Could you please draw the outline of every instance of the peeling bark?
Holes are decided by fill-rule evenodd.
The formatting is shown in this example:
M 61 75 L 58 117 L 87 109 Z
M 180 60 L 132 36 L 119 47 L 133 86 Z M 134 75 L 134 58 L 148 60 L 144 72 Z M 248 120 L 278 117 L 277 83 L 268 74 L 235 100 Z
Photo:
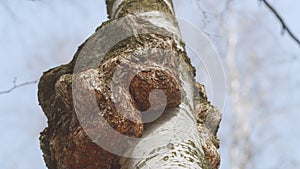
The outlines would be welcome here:
M 175 18 L 171 0 L 106 0 L 110 20 L 102 24 L 79 48 L 71 62 L 52 69 L 44 73 L 40 80 L 38 95 L 40 104 L 48 119 L 48 126 L 41 134 L 40 138 L 41 146 L 46 164 L 49 169 L 79 169 L 142 168 L 146 167 L 155 168 L 218 168 L 220 160 L 216 135 L 221 118 L 221 113 L 209 103 L 206 97 L 204 87 L 194 82 L 195 71 L 184 49 L 184 44 L 180 38 L 180 32 Z M 154 146 L 149 140 L 159 138 Z

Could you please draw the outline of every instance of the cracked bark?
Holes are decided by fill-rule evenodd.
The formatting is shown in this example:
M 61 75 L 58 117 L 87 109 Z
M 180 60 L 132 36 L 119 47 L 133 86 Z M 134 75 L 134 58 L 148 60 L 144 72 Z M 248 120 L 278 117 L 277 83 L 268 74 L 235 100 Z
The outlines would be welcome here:
M 179 29 L 175 18 L 171 0 L 106 0 L 109 20 L 101 25 L 78 49 L 73 59 L 70 63 L 51 69 L 44 73 L 40 80 L 38 94 L 40 104 L 48 120 L 48 127 L 42 132 L 40 137 L 41 147 L 46 164 L 49 169 L 143 168 L 167 168 L 171 167 L 184 168 L 218 168 L 220 160 L 216 135 L 221 116 L 218 110 L 211 106 L 206 97 L 204 87 L 194 81 L 195 71 L 184 49 L 184 44 L 180 38 Z M 161 145 L 153 146 L 148 144 L 147 138 L 160 138 Z M 142 152 L 148 155 L 138 158 L 127 158 L 119 155 L 126 152 L 136 157 Z M 121 138 L 116 134 L 111 134 L 106 131 L 110 128 L 127 137 Z M 170 140 L 167 144 L 163 144 L 164 139 Z M 106 150 L 113 150 L 117 155 Z M 163 114 L 157 113 L 164 109 Z M 170 129 L 172 123 L 171 129 L 166 132 L 166 128 Z M 131 137 L 137 140 L 131 141 Z

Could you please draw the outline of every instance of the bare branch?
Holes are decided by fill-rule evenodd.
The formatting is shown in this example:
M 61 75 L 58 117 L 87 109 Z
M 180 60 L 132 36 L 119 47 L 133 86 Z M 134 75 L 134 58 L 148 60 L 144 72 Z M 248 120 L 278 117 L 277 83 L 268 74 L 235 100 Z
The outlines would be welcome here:
M 268 2 L 265 0 L 259 0 L 261 1 L 266 5 L 269 10 L 271 10 L 271 11 L 276 17 L 279 21 L 281 23 L 283 31 L 282 29 L 283 34 L 285 30 L 286 31 L 287 31 L 291 38 L 300 46 L 300 41 L 294 34 L 287 25 L 283 19 L 273 6 Z
M 13 85 L 10 89 L 2 91 L 0 91 L 0 96 L 2 94 L 6 94 L 11 92 L 16 89 L 22 87 L 33 84 L 36 84 L 38 81 L 37 80 L 33 81 L 26 82 L 18 84 L 17 85 L 16 79 L 17 81 L 16 77 L 13 81 Z

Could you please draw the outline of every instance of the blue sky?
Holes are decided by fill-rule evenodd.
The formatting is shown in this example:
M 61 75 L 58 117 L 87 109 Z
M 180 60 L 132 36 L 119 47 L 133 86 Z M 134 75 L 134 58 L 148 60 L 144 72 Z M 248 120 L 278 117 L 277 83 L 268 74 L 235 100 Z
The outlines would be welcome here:
M 35 1 L 23 0 L 0 0 L 0 33 L 1 37 L 0 46 L 0 74 L 1 78 L 0 91 L 8 89 L 12 86 L 15 78 L 17 83 L 36 80 L 48 69 L 67 62 L 71 59 L 77 48 L 87 37 L 93 33 L 96 27 L 106 20 L 106 9 L 103 1 L 89 0 L 82 1 L 78 0 L 67 0 L 63 1 L 57 0 L 39 0 Z M 46 119 L 37 101 L 37 85 L 35 84 L 19 88 L 8 94 L 0 95 L 0 131 L 2 135 L 0 141 L 0 169 L 38 169 L 45 168 L 38 142 L 39 133 L 46 127 Z M 300 79 L 297 73 L 299 69 L 300 49 L 287 35 L 280 36 L 280 26 L 275 18 L 267 11 L 263 5 L 249 0 L 245 0 L 241 5 L 234 8 L 243 11 L 248 11 L 251 18 L 266 27 L 262 30 L 273 35 L 280 50 L 273 50 L 274 46 L 267 48 L 271 52 L 275 53 L 274 60 L 267 63 L 272 64 L 278 62 L 283 63 L 278 66 L 281 71 L 277 74 L 287 81 L 275 85 L 291 88 L 290 90 L 282 89 L 283 93 L 278 105 L 286 105 L 295 109 L 288 109 L 289 114 L 274 121 L 272 125 L 282 124 L 282 128 L 276 129 L 282 139 L 276 140 L 282 145 L 288 138 L 288 143 L 281 147 L 300 156 L 300 150 L 292 146 L 297 144 L 299 138 L 298 123 L 299 113 L 296 109 L 299 103 L 299 93 Z M 286 0 L 284 1 L 270 1 L 278 10 L 295 34 L 300 38 L 300 23 L 298 18 L 300 2 L 295 0 Z M 189 21 L 201 29 L 202 23 L 198 21 L 203 15 L 193 0 L 188 1 L 176 0 L 176 11 L 177 15 Z M 263 164 L 271 153 L 276 153 L 276 147 L 272 147 L 259 157 Z M 206 73 L 203 77 L 196 77 L 208 85 L 209 94 L 214 97 L 209 81 L 204 81 L 208 78 Z M 227 129 L 221 127 L 220 135 L 225 142 Z M 225 107 L 220 108 L 225 112 L 231 110 L 230 102 L 226 101 Z M 222 163 L 222 169 L 228 168 L 229 163 L 225 157 Z M 272 72 L 277 71 L 274 66 L 265 71 Z M 227 149 L 222 149 L 223 155 L 228 153 Z M 264 164 L 262 168 L 269 168 L 268 164 Z M 222 49 L 219 52 L 222 59 Z M 273 109 L 283 111 L 286 109 L 278 109 Z M 273 104 L 271 99 L 268 104 Z M 217 11 L 222 9 L 216 7 Z M 217 47 L 219 42 L 215 42 Z M 254 11 L 256 15 L 252 15 Z

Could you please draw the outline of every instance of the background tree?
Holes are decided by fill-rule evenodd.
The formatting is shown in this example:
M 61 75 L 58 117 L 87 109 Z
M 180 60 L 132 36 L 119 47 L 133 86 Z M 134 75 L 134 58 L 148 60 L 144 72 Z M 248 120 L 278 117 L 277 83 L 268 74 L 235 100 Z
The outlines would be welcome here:
M 297 160 L 292 157 L 289 153 L 276 151 L 278 147 L 284 147 L 289 149 L 283 140 L 286 140 L 286 135 L 292 135 L 293 140 L 296 136 L 291 133 L 292 126 L 297 125 L 294 123 L 287 125 L 285 121 L 296 116 L 294 110 L 293 102 L 295 102 L 296 93 L 292 94 L 296 87 L 296 79 L 285 81 L 288 77 L 294 77 L 294 71 L 300 69 L 297 65 L 298 60 L 295 53 L 299 53 L 299 48 L 296 35 L 300 33 L 295 24 L 294 27 L 287 26 L 292 22 L 288 22 L 293 16 L 287 16 L 281 5 L 274 1 L 245 1 L 242 3 L 238 1 L 205 1 L 199 0 L 196 4 L 201 7 L 205 17 L 203 17 L 204 22 L 203 27 L 204 30 L 209 30 L 210 38 L 214 40 L 222 56 L 226 56 L 223 61 L 227 63 L 227 73 L 229 89 L 228 92 L 229 111 L 225 111 L 223 121 L 224 125 L 221 129 L 221 140 L 228 140 L 223 143 L 223 165 L 229 168 L 286 168 L 290 166 L 294 167 L 298 165 Z M 287 157 L 284 164 L 279 165 L 276 161 L 280 161 L 283 156 Z M 276 160 L 270 162 L 270 156 Z M 291 95 L 291 100 L 285 98 Z M 286 32 L 285 28 L 290 29 Z M 281 31 L 286 33 L 280 34 Z M 280 129 L 283 126 L 284 130 Z

